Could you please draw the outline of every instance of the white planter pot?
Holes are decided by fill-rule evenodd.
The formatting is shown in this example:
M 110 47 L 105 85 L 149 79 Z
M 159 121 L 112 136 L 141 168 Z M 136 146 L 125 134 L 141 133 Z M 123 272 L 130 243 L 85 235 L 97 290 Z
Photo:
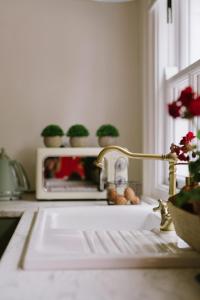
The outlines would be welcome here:
M 99 136 L 98 141 L 100 147 L 104 147 L 112 145 L 115 145 L 117 140 L 117 139 L 116 137 L 106 136 L 102 136 L 104 137 L 100 137 Z
M 71 147 L 83 147 L 87 146 L 87 142 L 88 138 L 86 137 L 70 137 L 70 143 Z
M 52 137 L 44 137 L 44 145 L 47 147 L 60 147 L 62 144 L 62 137 L 60 136 L 56 136 Z

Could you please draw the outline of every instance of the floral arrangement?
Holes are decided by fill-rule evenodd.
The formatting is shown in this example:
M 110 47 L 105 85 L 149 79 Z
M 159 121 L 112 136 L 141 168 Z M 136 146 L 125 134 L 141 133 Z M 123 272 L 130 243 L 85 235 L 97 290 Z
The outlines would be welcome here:
M 200 153 L 197 148 L 197 144 L 193 144 L 193 140 L 197 137 L 200 141 L 200 130 L 197 130 L 196 136 L 190 131 L 184 136 L 182 138 L 178 145 L 172 143 L 170 149 L 171 153 L 175 155 L 179 161 L 184 161 L 188 166 L 189 170 L 190 186 L 186 186 L 177 194 L 173 198 L 173 200 L 177 206 L 181 207 L 192 212 L 200 214 L 199 205 L 197 207 L 197 201 L 200 205 L 200 187 L 197 182 L 200 182 Z M 173 101 L 172 103 L 168 104 L 168 111 L 170 115 L 174 118 L 185 118 L 189 119 L 193 121 L 195 117 L 200 116 L 200 96 L 196 95 L 190 86 L 184 89 L 181 93 L 177 100 Z

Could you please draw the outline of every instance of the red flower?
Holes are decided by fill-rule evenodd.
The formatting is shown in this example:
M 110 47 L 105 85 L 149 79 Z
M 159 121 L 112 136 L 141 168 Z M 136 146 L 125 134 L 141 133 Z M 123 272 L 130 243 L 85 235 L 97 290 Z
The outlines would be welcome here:
M 180 106 L 177 106 L 177 104 L 175 100 L 174 102 L 173 102 L 169 104 L 168 105 L 168 111 L 170 115 L 174 118 L 179 117 L 180 115 Z
M 180 152 L 180 147 L 174 144 L 171 144 L 171 145 L 170 149 L 171 153 L 176 153 L 178 155 Z
M 189 112 L 194 116 L 199 116 L 200 114 L 200 96 L 198 97 L 197 98 L 192 100 L 190 103 L 189 107 L 188 108 Z
M 183 153 L 182 153 L 178 155 L 179 160 L 184 161 L 188 161 L 189 160 L 189 156 L 187 156 Z
M 182 138 L 179 144 L 183 146 L 176 145 L 173 143 L 170 148 L 171 152 L 172 153 L 176 153 L 177 156 L 179 160 L 184 161 L 189 161 L 189 155 L 185 155 L 189 152 L 193 151 L 195 147 L 195 145 L 192 145 L 191 142 L 195 137 L 193 133 L 193 132 L 190 131 Z
M 187 140 L 186 136 L 185 136 L 181 139 L 180 144 L 181 145 L 186 145 L 188 143 Z
M 176 145 L 173 143 L 172 142 L 170 149 L 172 154 L 173 153 L 176 153 L 178 156 L 181 150 L 180 147 Z
M 186 137 L 189 143 L 190 142 L 196 137 L 193 133 L 194 132 L 189 131 L 186 136 Z
M 177 101 L 179 101 L 183 104 L 181 105 L 188 107 L 193 99 L 194 99 L 194 93 L 192 89 L 193 88 L 189 86 L 187 87 L 182 91 L 180 96 Z
M 191 132 L 186 133 L 188 134 L 182 138 L 180 142 L 180 145 L 185 145 L 191 142 L 195 137 L 193 133 L 194 132 L 189 131 Z

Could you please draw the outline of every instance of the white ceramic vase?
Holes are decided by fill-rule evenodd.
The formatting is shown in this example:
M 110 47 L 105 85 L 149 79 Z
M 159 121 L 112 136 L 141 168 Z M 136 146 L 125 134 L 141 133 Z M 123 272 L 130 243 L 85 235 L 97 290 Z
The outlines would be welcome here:
M 62 144 L 62 137 L 60 136 L 54 136 L 50 137 L 44 137 L 44 145 L 47 147 L 60 147 Z
M 101 136 L 103 137 L 98 137 L 98 142 L 100 147 L 104 147 L 112 145 L 115 145 L 116 143 L 117 138 L 116 137 L 108 136 Z
M 86 147 L 87 145 L 88 138 L 86 137 L 70 137 L 70 143 L 71 147 Z

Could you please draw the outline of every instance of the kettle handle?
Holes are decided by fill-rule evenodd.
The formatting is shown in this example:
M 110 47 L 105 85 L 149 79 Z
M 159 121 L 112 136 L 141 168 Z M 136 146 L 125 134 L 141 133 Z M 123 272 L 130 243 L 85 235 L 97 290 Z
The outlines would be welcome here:
M 26 173 L 22 165 L 22 164 L 17 161 L 14 160 L 12 161 L 11 162 L 17 175 L 19 179 L 19 187 L 24 191 L 29 191 L 30 189 L 30 185 L 27 174 Z

